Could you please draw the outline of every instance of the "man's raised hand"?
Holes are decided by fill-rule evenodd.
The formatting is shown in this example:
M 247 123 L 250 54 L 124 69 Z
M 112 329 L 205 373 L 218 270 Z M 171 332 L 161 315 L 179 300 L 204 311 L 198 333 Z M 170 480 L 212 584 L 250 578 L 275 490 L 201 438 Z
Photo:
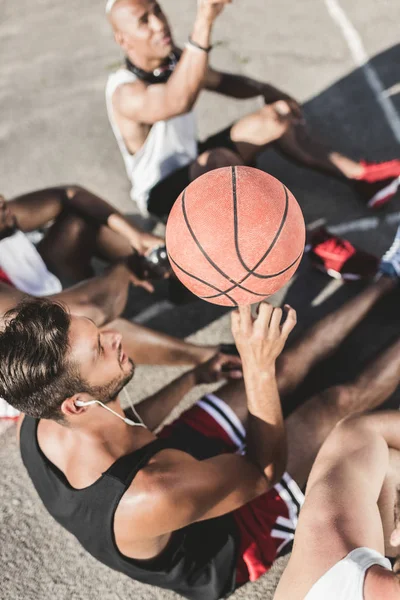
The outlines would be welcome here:
M 236 311 L 232 312 L 232 331 L 244 368 L 249 367 L 259 370 L 268 370 L 275 367 L 275 362 L 283 349 L 289 334 L 296 324 L 296 310 L 285 304 L 286 318 L 281 326 L 282 309 L 274 307 L 266 302 L 261 302 L 255 319 L 252 315 L 250 306 L 242 306 Z
M 232 3 L 232 0 L 198 0 L 198 6 L 197 17 L 205 20 L 211 24 L 216 18 L 223 10 L 226 5 Z

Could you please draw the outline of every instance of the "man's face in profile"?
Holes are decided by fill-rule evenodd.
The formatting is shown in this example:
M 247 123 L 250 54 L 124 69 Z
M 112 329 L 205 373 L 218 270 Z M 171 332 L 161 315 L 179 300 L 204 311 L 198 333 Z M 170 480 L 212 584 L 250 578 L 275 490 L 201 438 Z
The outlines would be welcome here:
M 153 0 L 126 0 L 115 6 L 112 18 L 115 33 L 116 41 L 123 47 L 126 52 L 133 50 L 137 53 L 147 58 L 153 58 L 164 59 L 169 55 L 173 47 L 172 34 L 165 14 L 159 4 Z

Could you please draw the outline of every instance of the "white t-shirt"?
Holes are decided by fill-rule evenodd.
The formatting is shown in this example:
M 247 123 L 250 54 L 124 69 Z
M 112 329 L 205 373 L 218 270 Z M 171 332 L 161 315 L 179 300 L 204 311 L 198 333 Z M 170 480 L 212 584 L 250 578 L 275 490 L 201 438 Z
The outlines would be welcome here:
M 364 583 L 367 570 L 374 565 L 379 565 L 391 571 L 391 562 L 378 552 L 368 548 L 362 547 L 356 549 L 351 552 L 342 560 L 335 565 L 316 582 L 306 596 L 304 600 L 364 600 Z
M 0 267 L 6 274 L 9 279 L 17 289 L 34 296 L 44 296 L 58 293 L 62 291 L 62 285 L 58 278 L 50 272 L 48 270 L 43 260 L 33 244 L 23 232 L 18 231 L 11 236 L 0 240 Z M 6 401 L 0 397 L 0 418 L 14 418 L 19 415 L 19 411 L 8 405 Z
M 114 117 L 112 103 L 112 98 L 115 91 L 119 86 L 136 81 L 138 77 L 127 69 L 122 68 L 109 76 L 106 88 L 106 100 L 108 116 L 123 158 L 128 176 L 132 184 L 131 197 L 137 204 L 142 214 L 148 216 L 147 204 L 150 191 L 155 185 L 175 171 L 187 165 L 195 160 L 197 156 L 196 122 L 193 111 L 164 121 L 159 121 L 152 125 L 146 141 L 136 154 L 132 155 L 126 145 Z
M 62 286 L 60 280 L 48 270 L 43 260 L 34 245 L 23 232 L 18 231 L 12 235 L 0 240 L 0 267 L 6 274 L 15 287 L 21 291 L 36 296 L 44 296 L 58 293 L 62 291 Z

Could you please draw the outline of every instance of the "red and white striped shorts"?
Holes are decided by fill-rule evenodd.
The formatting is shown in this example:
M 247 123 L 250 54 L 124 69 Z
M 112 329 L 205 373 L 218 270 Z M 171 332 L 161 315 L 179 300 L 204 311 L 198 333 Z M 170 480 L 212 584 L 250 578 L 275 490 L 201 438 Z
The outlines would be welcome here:
M 300 510 L 304 500 L 304 496 L 299 487 L 289 474 L 285 473 L 280 483 L 269 491 L 243 506 L 232 513 L 239 531 L 239 551 L 236 569 L 236 584 L 241 585 L 249 581 L 254 581 L 268 571 L 275 559 L 289 551 L 292 544 Z M 164 438 L 178 437 L 183 428 L 192 430 L 201 436 L 200 442 L 204 447 L 204 452 L 192 453 L 200 458 L 206 458 L 219 453 L 228 452 L 244 454 L 245 450 L 246 433 L 242 424 L 232 409 L 222 400 L 213 394 L 209 394 L 200 399 L 194 406 L 182 414 L 175 422 L 163 428 L 159 435 Z M 211 447 L 207 453 L 207 445 Z

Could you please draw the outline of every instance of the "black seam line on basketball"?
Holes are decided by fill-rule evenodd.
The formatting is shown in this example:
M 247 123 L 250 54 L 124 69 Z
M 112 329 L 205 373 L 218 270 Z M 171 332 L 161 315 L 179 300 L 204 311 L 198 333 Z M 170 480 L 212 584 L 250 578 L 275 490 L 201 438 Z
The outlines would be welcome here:
M 236 174 L 235 167 L 232 167 L 232 191 L 233 203 L 234 225 L 234 231 L 235 247 L 238 258 L 243 267 L 248 271 L 248 274 L 252 274 L 256 277 L 263 278 L 265 277 L 254 272 L 265 259 L 274 247 L 280 235 L 286 221 L 288 212 L 289 198 L 288 191 L 286 187 L 283 183 L 281 184 L 284 190 L 285 196 L 285 206 L 283 215 L 279 226 L 274 238 L 269 247 L 263 256 L 251 270 L 245 263 L 240 252 L 239 245 L 237 203 Z
M 252 293 L 251 290 L 249 290 L 240 285 L 240 282 L 237 282 L 221 270 L 208 255 L 201 245 L 196 236 L 189 222 L 188 217 L 186 212 L 185 199 L 185 194 L 186 190 L 184 190 L 182 194 L 182 198 L 181 202 L 182 206 L 182 210 L 186 225 L 194 241 L 206 259 L 215 269 L 215 270 L 231 283 L 234 284 L 232 290 L 238 287 L 244 291 Z M 226 292 L 220 291 L 221 295 Z
M 217 413 L 219 413 L 230 426 L 238 438 L 243 442 L 244 442 L 245 438 L 238 428 L 231 422 L 222 409 L 218 406 L 211 400 L 204 396 L 201 399 L 201 401 L 212 407 Z
M 295 260 L 287 267 L 281 271 L 270 275 L 263 276 L 264 279 L 272 278 L 281 275 L 294 266 L 299 260 L 302 256 L 303 252 L 301 252 Z M 262 294 L 254 292 L 250 290 L 246 290 L 255 295 L 261 296 L 265 298 L 272 294 Z M 231 292 L 237 286 L 233 286 L 222 292 L 223 294 Z M 218 293 L 217 295 L 207 296 L 201 297 L 206 299 L 218 297 Z M 238 283 L 241 283 L 250 276 L 251 273 L 249 273 Z M 241 289 L 247 289 L 242 287 Z
M 173 262 L 175 266 L 179 269 L 185 274 L 194 279 L 204 284 L 218 292 L 220 292 L 215 296 L 218 297 L 222 295 L 226 296 L 231 303 L 232 301 L 232 305 L 237 307 L 238 306 L 237 302 L 226 293 L 220 290 L 215 286 L 190 273 L 181 267 L 172 257 L 168 252 L 168 255 L 169 259 Z M 201 299 L 207 297 L 199 296 Z

